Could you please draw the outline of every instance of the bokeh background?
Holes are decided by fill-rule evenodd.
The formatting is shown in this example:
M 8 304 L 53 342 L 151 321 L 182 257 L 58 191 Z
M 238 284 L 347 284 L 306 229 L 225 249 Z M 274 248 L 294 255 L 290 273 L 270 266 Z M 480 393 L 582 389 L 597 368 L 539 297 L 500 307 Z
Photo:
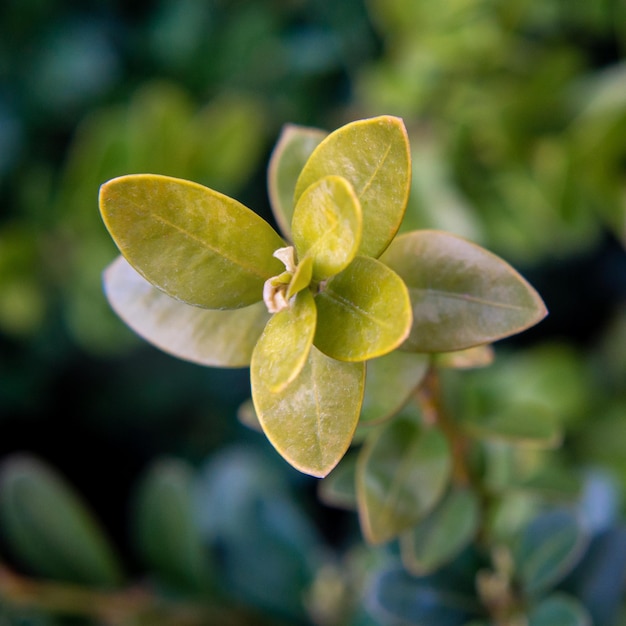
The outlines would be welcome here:
M 249 396 L 247 370 L 213 371 L 175 360 L 136 339 L 110 311 L 101 290 L 101 272 L 117 254 L 96 210 L 99 184 L 119 174 L 149 172 L 189 178 L 233 196 L 271 221 L 265 182 L 265 167 L 282 125 L 288 122 L 331 129 L 354 119 L 383 114 L 402 115 L 411 135 L 414 169 L 406 228 L 441 228 L 468 237 L 502 256 L 528 277 L 546 301 L 551 315 L 539 327 L 498 346 L 498 366 L 466 374 L 469 395 L 543 404 L 567 427 L 563 449 L 550 458 L 550 468 L 597 467 L 611 476 L 616 511 L 623 514 L 622 493 L 626 487 L 626 191 L 626 5 L 623 1 L 509 0 L 140 0 L 131 3 L 109 0 L 4 0 L 0 9 L 0 455 L 5 468 L 20 459 L 37 457 L 67 479 L 86 501 L 113 542 L 129 578 L 142 578 L 150 568 L 133 538 L 133 503 L 143 475 L 161 459 L 173 459 L 194 475 L 195 501 L 205 538 L 218 539 L 248 565 L 222 570 L 240 603 L 306 624 L 315 611 L 295 599 L 316 580 L 308 553 L 340 549 L 359 538 L 355 519 L 317 503 L 315 481 L 301 476 L 281 461 L 262 436 L 239 423 L 237 409 Z M 68 624 L 67 619 L 4 607 L 0 609 L 0 623 Z M 1 559 L 24 574 L 38 574 L 33 563 L 21 558 L 6 536 L 0 538 Z M 274 596 L 265 589 L 255 561 L 280 563 Z

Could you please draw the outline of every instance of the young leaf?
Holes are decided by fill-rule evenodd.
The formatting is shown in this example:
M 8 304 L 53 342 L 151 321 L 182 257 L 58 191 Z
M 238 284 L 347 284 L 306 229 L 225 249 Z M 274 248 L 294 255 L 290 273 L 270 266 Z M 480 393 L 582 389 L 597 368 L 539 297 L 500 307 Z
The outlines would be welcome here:
M 374 258 L 358 256 L 345 270 L 329 281 L 315 299 L 318 307 L 318 324 L 314 342 L 319 349 L 330 357 L 344 361 L 362 361 L 384 355 L 397 347 L 404 341 L 411 327 L 411 305 L 406 287 L 397 274 Z
M 363 363 L 343 363 L 327 357 L 312 347 L 307 360 L 298 377 L 279 392 L 271 392 L 255 368 L 251 369 L 252 396 L 257 414 L 264 432 L 272 444 L 283 457 L 298 470 L 317 477 L 326 476 L 340 460 L 350 445 L 358 420 L 363 394 L 365 367 Z
M 251 363 L 251 374 L 269 393 L 277 393 L 281 391 L 298 376 L 306 361 L 312 345 L 316 324 L 316 306 L 310 290 L 306 289 L 299 292 L 289 307 L 273 315 L 266 326 L 253 351 Z
M 450 452 L 444 436 L 437 429 L 425 429 L 413 421 L 400 417 L 384 427 L 368 440 L 358 460 L 356 481 L 359 517 L 363 533 L 368 542 L 375 544 L 389 541 L 414 525 L 430 512 L 442 497 L 450 477 L 451 463 Z
M 249 365 L 254 347 L 270 317 L 263 301 L 244 308 L 231 310 L 211 310 L 192 306 L 173 298 L 156 288 L 142 277 L 120 256 L 103 272 L 105 294 L 110 304 L 119 317 L 137 334 L 160 349 L 182 359 L 203 365 L 221 367 L 245 367 Z
M 336 175 L 346 178 L 355 190 L 363 211 L 363 234 L 359 254 L 366 256 L 378 257 L 393 239 L 402 221 L 408 198 L 411 172 L 409 146 L 407 132 L 401 119 L 389 115 L 349 123 L 330 134 L 317 146 L 304 166 L 296 184 L 295 197 L 296 203 L 308 187 L 325 176 Z
M 396 238 L 380 260 L 399 274 L 408 286 L 413 309 L 413 326 L 409 337 L 403 347 L 415 352 L 438 352 L 455 351 L 494 341 L 522 331 L 540 321 L 547 313 L 545 306 L 535 290 L 506 262 L 484 249 L 459 237 L 441 231 L 413 231 Z
M 403 352 L 395 350 L 383 356 L 369 360 L 366 365 L 366 378 L 365 391 L 359 426 L 368 425 L 379 423 L 396 414 L 407 402 L 412 392 L 417 388 L 427 371 L 430 361 L 430 356 L 426 355 Z
M 292 236 L 299 258 L 309 257 L 313 258 L 313 278 L 318 281 L 325 280 L 337 274 L 347 267 L 354 258 L 361 242 L 362 230 L 362 213 L 359 201 L 349 182 L 340 176 L 327 176 L 312 184 L 300 197 L 294 211 L 292 223 Z
M 39 575 L 70 582 L 101 587 L 116 587 L 121 581 L 121 570 L 116 556 L 98 524 L 77 494 L 55 471 L 38 459 L 26 456 L 14 456 L 5 461 L 0 471 L 0 520 L 4 535 L 17 558 Z
M 471 541 L 477 530 L 479 522 L 479 506 L 475 494 L 465 488 L 450 492 L 434 511 L 401 537 L 401 553 L 404 564 L 408 571 L 419 576 L 433 572 L 456 557 Z
M 193 499 L 193 475 L 190 467 L 181 461 L 174 459 L 163 459 L 154 463 L 145 474 L 138 488 L 134 513 L 134 527 L 136 543 L 145 563 L 166 582 L 184 590 L 199 591 L 206 587 L 211 577 L 208 553 L 203 544 L 197 525 L 194 520 Z
M 170 177 L 143 174 L 118 177 L 104 184 L 100 191 L 100 208 L 105 224 L 124 257 L 147 280 L 173 297 L 193 305 L 214 309 L 243 307 L 261 300 L 264 282 L 283 271 L 282 263 L 271 254 L 285 244 L 277 233 L 259 216 L 235 200 L 198 184 Z
M 555 510 L 536 517 L 525 529 L 514 549 L 514 558 L 518 579 L 525 591 L 531 595 L 545 591 L 560 581 L 576 564 L 588 543 L 588 538 L 576 516 L 565 510 Z
M 311 282 L 313 273 L 313 259 L 310 257 L 306 257 L 298 263 L 289 285 L 286 297 L 289 299 L 293 296 L 309 286 Z
M 291 223 L 294 210 L 294 194 L 297 180 L 304 165 L 313 151 L 328 133 L 318 129 L 289 124 L 284 126 L 270 159 L 268 170 L 268 186 L 270 202 L 275 219 L 286 237 L 291 240 Z

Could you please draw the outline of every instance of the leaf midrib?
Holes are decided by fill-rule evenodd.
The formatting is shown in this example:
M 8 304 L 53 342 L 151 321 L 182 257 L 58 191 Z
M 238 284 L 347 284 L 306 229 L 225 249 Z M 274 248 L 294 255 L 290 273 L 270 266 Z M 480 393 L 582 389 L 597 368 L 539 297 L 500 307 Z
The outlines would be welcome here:
M 460 300 L 469 303 L 509 310 L 525 312 L 532 311 L 532 307 L 518 305 L 509 302 L 491 301 L 471 294 L 452 292 L 429 288 L 408 287 L 410 294 L 417 293 L 423 293 L 434 294 L 442 298 L 446 299 Z
M 191 232 L 168 220 L 160 214 L 148 212 L 145 211 L 140 203 L 131 200 L 128 202 L 136 208 L 136 212 L 177 231 L 187 238 L 199 244 L 203 248 L 207 249 L 215 255 L 224 259 L 230 263 L 240 268 L 250 274 L 263 280 L 267 278 L 266 274 L 259 271 L 254 265 L 250 266 L 243 264 L 240 260 L 236 260 L 230 255 L 226 254 L 219 249 L 211 245 L 205 240 L 199 238 Z

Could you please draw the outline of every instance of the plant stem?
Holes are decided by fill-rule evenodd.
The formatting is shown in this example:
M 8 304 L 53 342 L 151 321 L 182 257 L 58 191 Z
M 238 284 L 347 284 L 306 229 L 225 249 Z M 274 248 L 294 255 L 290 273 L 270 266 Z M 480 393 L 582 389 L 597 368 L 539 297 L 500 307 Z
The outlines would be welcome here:
M 416 391 L 416 399 L 421 409 L 424 421 L 427 425 L 438 426 L 448 441 L 451 450 L 453 467 L 452 472 L 452 480 L 458 487 L 466 487 L 471 484 L 471 473 L 467 463 L 468 441 L 452 419 L 446 412 L 442 398 L 440 381 L 436 367 L 431 366 L 422 383 Z
M 251 615 L 242 610 L 218 605 L 184 600 L 165 600 L 140 587 L 132 587 L 110 591 L 85 587 L 73 584 L 46 580 L 36 580 L 17 574 L 0 563 L 0 601 L 14 608 L 35 610 L 50 614 L 91 618 L 107 626 L 127 626 L 139 624 L 149 624 L 153 626 L 204 626 L 208 624 L 219 624 L 223 626 L 244 626 L 251 623 L 262 625 L 264 621 L 257 615 Z

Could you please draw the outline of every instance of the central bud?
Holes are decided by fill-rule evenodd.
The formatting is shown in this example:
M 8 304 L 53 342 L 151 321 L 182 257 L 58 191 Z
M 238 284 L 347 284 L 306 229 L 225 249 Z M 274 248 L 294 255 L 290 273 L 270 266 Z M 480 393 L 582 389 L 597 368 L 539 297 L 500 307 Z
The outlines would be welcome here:
M 289 286 L 296 270 L 295 255 L 295 250 L 293 246 L 288 246 L 276 250 L 272 255 L 284 263 L 286 271 L 269 279 L 264 283 L 263 294 L 263 300 L 269 313 L 277 313 L 289 307 L 289 298 L 288 296 Z

